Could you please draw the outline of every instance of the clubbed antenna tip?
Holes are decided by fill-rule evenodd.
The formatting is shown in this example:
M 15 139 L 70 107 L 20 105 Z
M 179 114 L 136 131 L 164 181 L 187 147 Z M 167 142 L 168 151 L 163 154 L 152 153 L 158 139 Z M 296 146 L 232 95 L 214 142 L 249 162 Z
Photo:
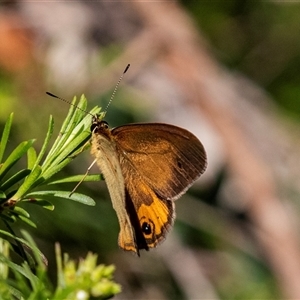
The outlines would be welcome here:
M 55 95 L 49 92 L 46 92 L 46 94 L 50 96 L 58 99 L 63 101 L 76 108 L 77 109 L 78 109 L 84 112 L 85 113 L 90 115 L 93 116 L 93 115 L 77 106 L 78 105 L 75 105 L 71 102 L 65 99 Z
M 112 101 L 114 97 L 120 83 L 123 78 L 124 75 L 128 70 L 130 66 L 130 64 L 128 64 L 123 72 L 123 73 L 120 77 L 111 96 L 111 97 L 104 111 L 106 113 L 108 109 L 108 108 Z
M 49 92 L 46 92 L 46 94 L 52 97 L 60 99 L 59 98 L 59 97 Z
M 125 69 L 123 73 L 124 74 L 127 72 L 130 66 L 130 64 L 128 64 Z

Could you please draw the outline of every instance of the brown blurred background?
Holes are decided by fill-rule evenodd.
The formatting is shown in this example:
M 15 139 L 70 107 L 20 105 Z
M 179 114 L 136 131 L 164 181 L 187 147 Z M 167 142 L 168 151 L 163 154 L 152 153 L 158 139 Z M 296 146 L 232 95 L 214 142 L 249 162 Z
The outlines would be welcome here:
M 65 200 L 57 201 L 55 212 L 28 207 L 38 227 L 36 231 L 28 228 L 49 260 L 49 267 L 55 275 L 54 242 L 58 241 L 74 259 L 84 255 L 90 250 L 98 253 L 102 262 L 116 265 L 116 281 L 122 284 L 123 292 L 115 299 L 300 299 L 300 204 L 299 173 L 300 59 L 300 3 L 285 1 L 135 1 L 51 1 L 5 1 L 0 6 L 0 130 L 11 111 L 15 113 L 11 147 L 26 139 L 37 138 L 36 149 L 40 147 L 46 133 L 49 115 L 54 115 L 57 131 L 68 109 L 67 105 L 45 95 L 46 90 L 68 99 L 83 93 L 88 97 L 90 109 L 96 104 L 105 107 L 116 83 L 127 63 L 131 65 L 106 116 L 111 126 L 140 121 L 157 121 L 176 124 L 195 133 L 204 144 L 208 155 L 208 169 L 196 184 L 176 203 L 177 219 L 174 228 L 164 243 L 154 250 L 142 253 L 139 258 L 119 250 L 117 244 L 119 226 L 104 183 L 83 183 L 79 189 L 97 201 L 96 207 L 88 207 Z M 93 160 L 88 153 L 83 153 L 64 172 L 69 175 L 82 174 Z M 93 173 L 100 172 L 94 167 Z

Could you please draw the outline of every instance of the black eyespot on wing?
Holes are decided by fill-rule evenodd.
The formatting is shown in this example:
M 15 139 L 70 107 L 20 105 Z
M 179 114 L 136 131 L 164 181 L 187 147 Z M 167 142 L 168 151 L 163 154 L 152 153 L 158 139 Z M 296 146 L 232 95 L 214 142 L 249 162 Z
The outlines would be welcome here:
M 152 234 L 152 229 L 150 224 L 146 222 L 143 222 L 142 226 L 141 227 L 144 234 L 148 235 Z

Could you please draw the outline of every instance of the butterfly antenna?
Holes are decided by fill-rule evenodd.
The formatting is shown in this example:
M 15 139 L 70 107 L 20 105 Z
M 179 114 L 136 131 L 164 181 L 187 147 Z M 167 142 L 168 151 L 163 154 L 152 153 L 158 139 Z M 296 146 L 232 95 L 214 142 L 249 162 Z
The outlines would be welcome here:
M 115 87 L 113 92 L 107 105 L 104 111 L 105 115 L 107 111 L 109 106 L 110 106 L 111 103 L 114 98 L 115 95 L 120 83 L 122 80 L 124 76 L 124 75 L 128 70 L 130 66 L 130 64 L 128 64 L 120 77 Z
M 71 102 L 65 99 L 55 95 L 49 92 L 46 92 L 46 94 L 54 98 L 56 98 L 63 101 L 81 111 L 92 116 L 93 116 L 92 114 L 84 110 Z

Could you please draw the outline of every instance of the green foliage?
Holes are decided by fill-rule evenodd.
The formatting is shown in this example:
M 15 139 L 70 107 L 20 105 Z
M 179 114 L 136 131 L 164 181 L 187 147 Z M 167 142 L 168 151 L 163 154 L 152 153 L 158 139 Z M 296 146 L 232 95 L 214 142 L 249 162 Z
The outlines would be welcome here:
M 31 248 L 33 256 L 30 259 L 35 261 L 34 272 L 32 267 L 26 260 L 20 265 L 13 263 L 9 257 L 9 252 L 10 244 L 5 240 L 0 238 L 0 289 L 1 299 L 27 299 L 29 300 L 42 299 L 54 300 L 59 299 L 68 299 L 72 300 L 80 299 L 84 300 L 94 296 L 98 299 L 107 299 L 121 291 L 120 286 L 112 281 L 114 266 L 97 265 L 97 255 L 88 253 L 86 258 L 80 260 L 77 267 L 75 261 L 70 259 L 65 253 L 63 262 L 59 244 L 56 245 L 57 274 L 58 280 L 57 287 L 53 288 L 48 278 L 47 269 L 43 257 L 32 239 L 28 233 L 23 231 L 24 239 L 19 239 Z M 8 277 L 9 271 L 13 274 L 13 280 Z
M 106 299 L 120 292 L 122 287 L 112 281 L 113 273 L 116 268 L 112 265 L 108 266 L 100 265 L 97 266 L 97 255 L 88 252 L 86 259 L 80 259 L 77 269 L 74 261 L 69 259 L 68 255 L 64 255 L 64 261 L 62 264 L 59 244 L 56 244 L 56 253 L 58 265 L 58 286 L 53 299 L 89 299 L 90 296 L 100 299 Z
M 48 190 L 53 182 L 57 183 L 73 182 L 83 176 L 72 177 L 54 181 L 52 177 L 74 159 L 82 150 L 83 145 L 86 143 L 90 136 L 90 120 L 91 116 L 85 114 L 86 104 L 86 100 L 83 96 L 77 106 L 79 108 L 75 108 L 75 100 L 70 108 L 69 112 L 61 128 L 60 133 L 44 160 L 42 161 L 50 141 L 53 132 L 54 122 L 52 116 L 50 116 L 48 130 L 41 150 L 38 155 L 33 147 L 34 139 L 20 143 L 3 162 L 3 159 L 12 123 L 13 114 L 11 114 L 5 125 L 1 139 L 0 150 L 0 157 L 1 165 L 0 172 L 1 218 L 14 222 L 18 218 L 24 221 L 29 218 L 28 213 L 23 209 L 17 206 L 20 201 L 24 201 L 41 206 L 48 209 L 54 209 L 53 204 L 47 199 L 60 198 L 65 198 L 83 203 L 89 205 L 95 205 L 94 200 L 85 195 L 58 190 Z M 16 171 L 10 176 L 6 175 L 24 155 L 27 155 L 27 168 Z M 95 114 L 99 112 L 99 108 L 95 107 L 90 113 Z M 85 180 L 89 180 L 88 176 Z
M 94 200 L 86 195 L 62 190 L 53 190 L 50 186 L 71 182 L 100 180 L 101 176 L 88 176 L 80 175 L 54 180 L 53 177 L 75 158 L 83 149 L 90 137 L 91 115 L 99 113 L 100 109 L 96 107 L 86 114 L 87 101 L 82 96 L 77 105 L 75 98 L 62 125 L 59 135 L 46 155 L 50 140 L 53 132 L 54 124 L 52 116 L 50 116 L 48 130 L 41 150 L 38 154 L 33 147 L 34 139 L 22 142 L 4 159 L 6 149 L 9 139 L 14 114 L 10 115 L 6 123 L 1 137 L 0 152 L 0 217 L 6 229 L 0 231 L 1 236 L 0 243 L 0 299 L 51 299 L 87 299 L 91 296 L 100 299 L 105 299 L 119 292 L 121 287 L 111 281 L 114 268 L 96 264 L 97 256 L 89 253 L 86 259 L 80 261 L 77 269 L 75 262 L 65 256 L 62 264 L 59 246 L 56 247 L 56 255 L 58 267 L 58 284 L 56 288 L 52 288 L 47 274 L 46 259 L 27 232 L 22 231 L 24 238 L 17 236 L 13 229 L 13 224 L 19 220 L 33 227 L 37 225 L 31 220 L 30 215 L 24 208 L 19 206 L 20 203 L 25 202 L 50 210 L 54 210 L 53 198 L 63 198 L 79 202 L 88 205 L 95 205 Z M 23 261 L 21 265 L 14 263 L 9 257 L 10 249 L 21 257 Z M 17 169 L 17 162 L 27 155 L 27 167 L 22 169 Z M 9 277 L 10 273 L 14 275 Z

